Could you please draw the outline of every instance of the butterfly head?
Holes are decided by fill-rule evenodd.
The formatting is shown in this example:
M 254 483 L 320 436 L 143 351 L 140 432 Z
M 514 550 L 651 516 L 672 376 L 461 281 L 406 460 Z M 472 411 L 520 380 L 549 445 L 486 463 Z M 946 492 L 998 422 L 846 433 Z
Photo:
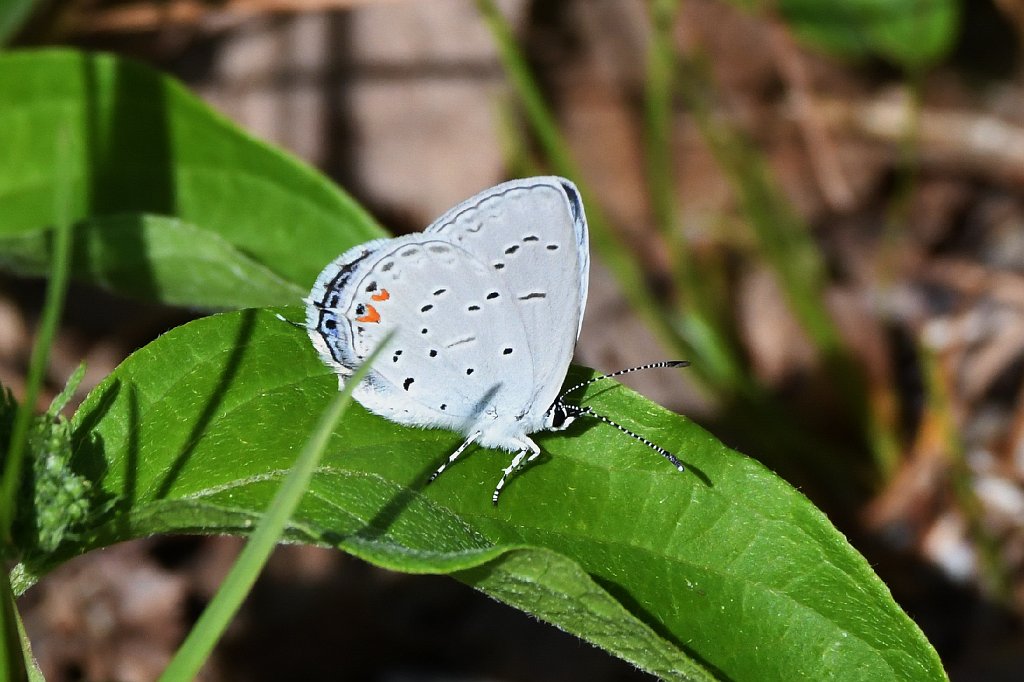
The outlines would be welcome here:
M 564 430 L 579 417 L 584 415 L 601 421 L 615 428 L 659 453 L 673 464 L 681 473 L 686 467 L 672 453 L 588 407 L 564 403 L 565 396 L 593 383 L 632 372 L 649 369 L 669 367 L 684 367 L 690 364 L 686 361 L 663 361 L 626 369 L 596 377 L 578 384 L 564 391 L 554 402 L 544 415 L 544 429 L 558 431 Z
M 543 423 L 545 430 L 559 431 L 565 430 L 581 413 L 581 408 L 564 403 L 562 399 L 558 397 L 545 414 Z

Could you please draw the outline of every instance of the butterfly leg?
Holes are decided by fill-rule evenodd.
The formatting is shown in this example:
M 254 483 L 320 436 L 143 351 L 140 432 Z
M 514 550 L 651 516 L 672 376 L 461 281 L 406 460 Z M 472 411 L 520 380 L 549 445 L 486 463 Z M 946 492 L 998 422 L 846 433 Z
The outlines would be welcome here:
M 275 313 L 275 317 L 280 320 L 289 324 L 295 327 L 306 330 L 308 329 L 307 325 L 303 323 L 296 322 L 285 317 L 279 313 Z
M 427 482 L 428 484 L 433 481 L 450 465 L 465 451 L 467 447 L 471 444 L 481 435 L 480 430 L 471 434 L 448 458 L 430 477 Z
M 503 474 L 492 494 L 492 504 L 496 506 L 500 495 L 507 480 L 511 475 L 519 470 L 528 463 L 531 462 L 540 455 L 540 448 L 533 441 L 528 438 L 524 438 L 521 444 L 525 447 L 517 453 L 508 467 L 503 470 Z M 531 456 L 526 458 L 527 453 Z

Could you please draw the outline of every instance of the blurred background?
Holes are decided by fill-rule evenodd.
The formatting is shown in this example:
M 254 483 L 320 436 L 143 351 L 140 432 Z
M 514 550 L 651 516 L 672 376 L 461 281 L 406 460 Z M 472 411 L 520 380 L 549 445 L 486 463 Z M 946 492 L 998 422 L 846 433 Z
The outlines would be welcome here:
M 954 680 L 1020 680 L 1024 666 L 1024 113 L 1024 3 L 1020 0 L 750 1 L 708 0 L 501 0 L 80 0 L 65 2 L 4 1 L 18 7 L 0 29 L 11 47 L 69 45 L 130 55 L 175 76 L 227 117 L 326 172 L 395 233 L 420 230 L 449 206 L 505 178 L 547 172 L 569 175 L 585 191 L 596 262 L 576 361 L 605 371 L 680 356 L 695 364 L 684 373 L 645 373 L 626 381 L 657 402 L 691 417 L 730 445 L 766 464 L 810 496 L 868 559 L 933 643 Z M 306 547 L 282 547 L 205 671 L 204 680 L 351 679 L 384 680 L 629 680 L 644 676 L 592 647 L 446 579 L 391 574 L 336 552 Z M 130 542 L 71 561 L 30 591 L 20 602 L 35 653 L 48 680 L 153 680 L 223 577 L 241 544 L 234 538 L 181 538 Z M 134 349 L 197 313 L 144 305 L 74 286 L 54 351 L 45 405 L 83 357 L 89 366 L 79 399 Z M 20 394 L 44 283 L 0 276 L 0 382 Z

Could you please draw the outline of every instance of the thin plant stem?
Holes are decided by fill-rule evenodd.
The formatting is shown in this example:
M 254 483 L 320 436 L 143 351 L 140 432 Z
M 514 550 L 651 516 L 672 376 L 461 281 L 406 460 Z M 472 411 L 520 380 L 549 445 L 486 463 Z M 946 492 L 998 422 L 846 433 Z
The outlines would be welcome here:
M 699 59 L 690 59 L 680 84 L 685 99 L 714 156 L 732 185 L 758 244 L 759 251 L 777 276 L 791 309 L 824 360 L 826 371 L 835 376 L 837 392 L 844 406 L 860 425 L 873 460 L 876 478 L 887 480 L 896 469 L 900 451 L 892 400 L 875 387 L 869 387 L 825 305 L 826 269 L 821 256 L 810 235 L 810 231 L 772 181 L 764 159 L 739 132 L 716 120 L 708 104 L 709 93 L 713 92 L 712 83 Z
M 54 195 L 54 240 L 49 278 L 40 326 L 32 352 L 24 397 L 18 406 L 3 466 L 3 476 L 0 486 L 0 563 L 3 568 L 0 623 L 0 644 L 4 658 L 0 671 L 9 679 L 25 679 L 27 675 L 25 664 L 26 658 L 31 656 L 30 651 L 24 648 L 18 629 L 19 616 L 8 576 L 10 565 L 17 559 L 18 551 L 13 538 L 13 526 L 30 429 L 53 341 L 64 305 L 69 275 L 73 230 L 69 212 L 71 185 L 66 152 L 67 138 L 61 133 L 57 138 L 56 160 L 59 167 Z
M 12 531 L 17 496 L 30 427 L 47 365 L 51 346 L 63 309 L 69 274 L 73 230 L 68 211 L 70 196 L 70 181 L 63 177 L 68 173 L 63 173 L 56 193 L 54 241 L 49 279 L 40 326 L 32 352 L 24 397 L 18 407 L 4 464 L 3 479 L 0 483 L 0 541 L 3 545 L 3 558 L 10 560 L 14 554 Z
M 759 252 L 777 276 L 792 311 L 836 379 L 838 392 L 846 407 L 871 431 L 873 416 L 867 406 L 866 387 L 831 316 L 824 303 L 827 278 L 824 262 L 810 235 L 810 231 L 775 185 L 763 158 L 739 132 L 717 120 L 709 106 L 708 97 L 713 87 L 703 65 L 696 59 L 691 59 L 680 79 L 680 87 L 703 137 L 733 188 L 745 217 L 757 242 Z
M 677 322 L 683 337 L 696 354 L 696 362 L 716 386 L 716 391 L 722 393 L 737 389 L 746 384 L 745 374 L 729 339 L 712 307 L 715 297 L 709 292 L 708 281 L 697 269 L 697 263 L 690 258 L 680 218 L 680 207 L 676 196 L 672 154 L 673 109 L 678 61 L 672 40 L 672 31 L 682 6 L 681 0 L 655 0 L 650 4 L 651 36 L 648 50 L 644 125 L 648 183 L 657 227 L 669 250 L 672 262 L 672 278 L 680 309 Z
M 2 612 L 0 616 L 0 657 L 0 679 L 18 681 L 27 679 L 27 672 L 25 664 L 26 651 L 23 647 L 18 628 L 18 617 L 16 605 L 10 583 L 6 573 L 0 583 L 0 608 Z
M 640 268 L 627 245 L 614 233 L 603 211 L 583 181 L 570 152 L 517 44 L 510 26 L 492 0 L 477 0 L 477 6 L 495 39 L 506 74 L 523 107 L 526 118 L 556 173 L 572 178 L 579 188 L 586 205 L 592 245 L 617 280 L 623 293 L 634 309 L 640 314 L 672 352 L 683 354 L 689 346 L 669 321 L 665 312 L 650 292 Z
M 334 430 L 350 404 L 353 390 L 366 375 L 371 366 L 391 339 L 390 333 L 359 368 L 333 400 L 324 412 L 293 466 L 287 475 L 216 594 L 198 620 L 160 678 L 161 682 L 185 681 L 194 679 L 255 582 L 306 491 Z
M 944 368 L 941 357 L 925 344 L 919 344 L 919 352 L 925 377 L 926 409 L 938 423 L 941 429 L 942 442 L 951 460 L 950 474 L 953 492 L 966 521 L 968 532 L 978 551 L 978 568 L 982 582 L 993 596 L 1003 604 L 1012 603 L 1012 582 L 999 553 L 999 541 L 987 529 L 984 522 L 984 508 L 974 488 L 972 472 L 966 458 L 954 411 L 954 400 L 948 371 Z
M 676 269 L 677 286 L 685 288 L 684 279 L 688 264 L 687 254 L 680 238 L 678 201 L 675 195 L 672 165 L 672 107 L 674 88 L 674 76 L 677 66 L 671 39 L 671 31 L 681 7 L 681 0 L 654 0 L 650 3 L 651 35 L 648 49 L 645 100 L 645 132 L 647 175 L 657 225 L 666 241 L 673 247 L 672 255 Z
M 900 259 L 908 225 L 910 221 L 911 203 L 918 180 L 920 141 L 920 129 L 923 87 L 920 72 L 911 71 L 907 79 L 909 94 L 905 126 L 899 139 L 894 191 L 886 212 L 881 253 L 875 268 L 875 274 L 885 286 L 891 285 L 903 269 Z M 888 481 L 897 471 L 901 455 L 895 406 L 899 398 L 893 387 L 886 387 L 886 392 L 877 391 L 878 395 L 869 405 L 873 419 L 870 437 L 882 479 Z

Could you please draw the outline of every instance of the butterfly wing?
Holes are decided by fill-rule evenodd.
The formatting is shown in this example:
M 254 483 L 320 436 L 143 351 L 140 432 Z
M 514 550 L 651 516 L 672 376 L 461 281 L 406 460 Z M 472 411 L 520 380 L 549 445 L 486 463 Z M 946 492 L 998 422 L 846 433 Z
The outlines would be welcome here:
M 367 243 L 342 255 L 321 273 L 308 301 L 307 324 L 312 342 L 343 382 L 390 331 L 395 333 L 386 351 L 353 396 L 369 410 L 402 424 L 443 427 L 469 434 L 502 410 L 511 411 L 528 402 L 535 372 L 522 323 L 514 313 L 511 290 L 479 258 L 439 235 L 426 233 Z
M 579 193 L 573 182 L 554 176 L 522 179 L 500 184 L 469 199 L 450 210 L 428 227 L 425 234 L 443 235 L 449 242 L 472 253 L 499 279 L 513 296 L 534 363 L 531 431 L 539 427 L 544 413 L 557 396 L 571 360 L 580 329 L 588 291 L 589 255 L 587 223 Z

